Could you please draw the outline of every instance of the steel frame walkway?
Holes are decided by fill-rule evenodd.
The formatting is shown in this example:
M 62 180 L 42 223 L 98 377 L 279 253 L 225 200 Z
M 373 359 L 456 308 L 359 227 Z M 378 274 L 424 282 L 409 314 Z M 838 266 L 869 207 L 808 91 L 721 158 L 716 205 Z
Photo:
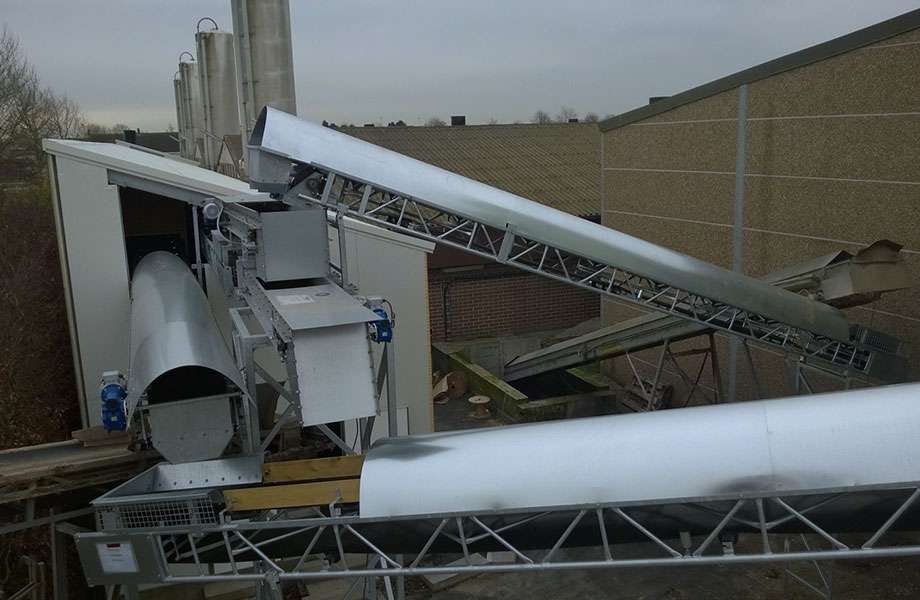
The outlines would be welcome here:
M 886 540 L 886 535 L 908 511 L 913 521 L 920 511 L 920 481 L 899 487 L 829 490 L 803 495 L 756 494 L 692 499 L 658 505 L 619 503 L 560 507 L 542 510 L 363 519 L 350 507 L 329 504 L 330 517 L 318 508 L 261 512 L 247 518 L 224 511 L 211 523 L 171 525 L 167 519 L 158 527 L 101 531 L 78 535 L 78 546 L 90 584 L 205 583 L 220 581 L 252 581 L 280 593 L 278 584 L 284 581 L 353 578 L 352 592 L 366 578 L 382 578 L 389 597 L 393 598 L 393 578 L 422 575 L 729 564 L 890 558 L 920 555 L 920 545 L 902 545 Z M 840 536 L 831 532 L 840 515 L 835 507 L 871 499 L 886 507 L 883 523 L 873 525 L 867 533 Z M 97 545 L 132 543 L 140 571 L 137 575 L 107 574 L 99 568 Z M 504 564 L 477 564 L 470 555 L 495 549 L 511 552 L 516 561 Z M 776 534 L 808 533 L 823 543 L 796 549 Z M 386 535 L 414 530 L 412 548 L 405 547 L 407 538 L 397 537 L 402 554 L 384 550 Z M 589 548 L 590 557 L 569 560 L 559 551 L 575 540 Z M 620 556 L 615 544 L 625 541 L 645 541 L 641 555 Z M 447 565 L 425 561 L 433 552 L 461 554 L 464 563 Z M 343 559 L 346 553 L 367 553 L 365 567 L 351 570 Z M 531 549 L 532 535 L 549 530 L 555 532 L 540 549 Z M 739 532 L 759 536 L 759 543 L 742 545 L 735 544 Z M 226 564 L 230 570 L 217 574 L 209 565 Z M 185 565 L 193 574 L 176 574 L 176 566 Z M 308 561 L 310 555 L 321 555 L 325 560 Z

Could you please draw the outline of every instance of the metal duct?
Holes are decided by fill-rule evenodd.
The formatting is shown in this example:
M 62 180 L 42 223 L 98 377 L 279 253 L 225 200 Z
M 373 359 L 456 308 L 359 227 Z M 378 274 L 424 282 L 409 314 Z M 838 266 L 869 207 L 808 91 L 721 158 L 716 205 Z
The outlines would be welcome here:
M 240 374 L 217 326 L 204 293 L 186 264 L 179 258 L 167 252 L 158 251 L 147 255 L 136 266 L 131 285 L 131 312 L 130 361 L 126 407 L 129 418 L 143 393 L 148 393 L 148 401 L 154 404 L 196 397 L 205 397 L 227 392 L 227 379 L 240 390 L 245 390 Z
M 273 108 L 265 108 L 249 142 L 250 152 L 262 151 L 296 162 L 332 169 L 353 179 L 373 183 L 375 188 L 393 190 L 404 196 L 421 199 L 428 205 L 516 235 L 604 263 L 779 322 L 843 342 L 850 341 L 848 320 L 841 311 L 728 270 L 503 191 L 327 128 L 307 122 Z M 286 165 L 276 165 L 277 171 L 259 173 L 258 154 L 250 157 L 250 183 L 263 191 L 280 191 L 270 187 L 290 172 Z
M 387 517 L 464 512 L 588 506 L 604 503 L 633 503 L 644 505 L 698 500 L 710 503 L 747 494 L 817 494 L 868 487 L 895 486 L 920 482 L 920 446 L 916 443 L 920 424 L 920 383 L 880 388 L 735 404 L 591 418 L 419 436 L 381 439 L 369 451 L 361 476 L 360 511 L 362 517 Z

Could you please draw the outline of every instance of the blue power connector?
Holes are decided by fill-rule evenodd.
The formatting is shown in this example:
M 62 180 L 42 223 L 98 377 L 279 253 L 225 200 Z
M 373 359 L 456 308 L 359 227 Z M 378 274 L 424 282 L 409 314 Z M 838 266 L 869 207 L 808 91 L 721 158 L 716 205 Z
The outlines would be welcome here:
M 380 316 L 380 320 L 374 321 L 374 325 L 376 329 L 375 341 L 379 343 L 385 343 L 393 341 L 393 325 L 387 312 L 382 308 L 373 308 L 373 312 Z
M 119 382 L 104 382 L 100 392 L 101 402 L 101 414 L 103 427 L 107 432 L 118 431 L 124 431 L 127 427 L 125 405 L 126 391 L 124 385 Z

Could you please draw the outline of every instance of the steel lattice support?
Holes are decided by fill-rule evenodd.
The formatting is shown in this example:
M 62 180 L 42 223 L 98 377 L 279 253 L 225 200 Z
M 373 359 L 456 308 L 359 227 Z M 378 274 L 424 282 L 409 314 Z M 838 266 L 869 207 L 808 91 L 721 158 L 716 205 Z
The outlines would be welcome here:
M 904 489 L 853 490 L 817 496 L 743 496 L 732 499 L 704 499 L 655 506 L 619 504 L 572 507 L 533 512 L 439 515 L 390 519 L 363 519 L 355 515 L 326 517 L 318 508 L 303 518 L 294 518 L 284 512 L 271 511 L 234 521 L 225 512 L 223 522 L 203 526 L 109 531 L 79 535 L 78 543 L 85 565 L 99 543 L 148 543 L 155 559 L 144 565 L 143 582 L 196 583 L 230 580 L 276 582 L 338 578 L 383 578 L 445 574 L 510 572 L 518 571 L 676 566 L 863 559 L 920 555 L 920 546 L 884 543 L 885 535 L 909 510 L 915 519 L 920 486 Z M 857 545 L 831 532 L 835 504 L 863 500 L 881 493 L 890 509 L 884 522 L 861 534 Z M 795 550 L 774 533 L 806 532 L 823 540 L 830 549 L 809 545 Z M 491 549 L 507 550 L 516 560 L 505 564 L 477 564 L 471 554 Z M 391 550 L 395 538 L 380 535 L 383 527 L 396 532 L 408 528 L 425 535 L 415 535 L 411 553 L 402 541 L 398 552 Z M 616 545 L 625 541 L 645 541 L 643 556 L 623 556 Z M 571 560 L 558 550 L 573 544 L 588 547 L 591 557 Z M 742 551 L 733 541 L 740 532 L 759 536 L 756 549 Z M 365 553 L 370 557 L 365 567 L 351 570 L 342 558 L 347 553 Z M 433 554 L 462 554 L 463 565 L 439 565 L 429 560 Z M 554 532 L 538 550 L 520 541 L 547 530 Z M 689 532 L 674 515 L 682 515 L 709 526 Z M 173 575 L 170 565 L 191 565 L 197 574 Z M 87 570 L 90 583 L 109 583 L 102 574 Z M 212 564 L 229 564 L 229 572 L 214 574 Z M 259 562 L 259 570 L 247 570 L 242 563 Z M 311 555 L 325 556 L 326 560 L 308 561 Z M 654 519 L 657 514 L 669 515 L 663 520 Z M 333 515 L 340 509 L 330 505 Z
M 283 197 L 290 203 L 307 202 L 319 204 L 332 211 L 441 244 L 452 246 L 512 266 L 597 292 L 606 296 L 676 316 L 772 346 L 807 358 L 820 360 L 851 372 L 863 373 L 869 370 L 874 354 L 872 350 L 856 343 L 846 343 L 817 335 L 618 268 L 569 251 L 517 235 L 512 227 L 500 229 L 480 223 L 468 217 L 428 205 L 424 201 L 353 179 L 330 170 L 324 170 L 325 184 L 319 196 L 311 195 L 305 183 L 295 186 Z

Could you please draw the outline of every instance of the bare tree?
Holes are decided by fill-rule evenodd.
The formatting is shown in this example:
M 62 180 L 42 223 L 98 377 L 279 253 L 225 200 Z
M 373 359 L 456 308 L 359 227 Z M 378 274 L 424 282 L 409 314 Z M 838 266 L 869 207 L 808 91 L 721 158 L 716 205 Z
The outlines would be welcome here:
M 563 106 L 557 114 L 555 118 L 557 122 L 564 123 L 568 122 L 571 119 L 577 119 L 578 113 L 571 107 Z
M 76 102 L 65 95 L 58 95 L 46 88 L 43 92 L 45 96 L 43 109 L 47 112 L 45 119 L 45 134 L 51 137 L 66 139 L 78 137 L 85 134 L 85 119 Z
M 531 123 L 539 124 L 543 124 L 552 123 L 552 117 L 545 110 L 539 109 L 531 116 Z
M 85 130 L 84 120 L 76 103 L 65 95 L 56 93 L 50 88 L 42 86 L 34 70 L 23 54 L 18 39 L 5 25 L 0 32 L 0 165 L 5 166 L 6 174 L 18 178 L 33 179 L 42 171 L 44 164 L 41 142 L 42 138 L 70 138 L 80 136 Z
M 585 122 L 591 122 L 591 123 L 599 121 L 599 118 L 597 114 L 593 112 L 587 112 L 583 118 L 584 123 Z
M 425 126 L 429 127 L 442 126 L 446 126 L 447 124 L 443 119 L 433 116 L 426 121 Z
M 85 135 L 96 135 L 108 133 L 110 127 L 97 123 L 87 123 L 85 126 Z
M 488 120 L 488 124 L 491 125 L 496 125 L 498 124 L 498 120 L 493 117 Z
M 34 72 L 25 59 L 20 49 L 18 38 L 11 33 L 5 25 L 0 32 L 0 157 L 5 157 L 7 148 L 12 144 L 19 119 L 19 112 L 18 99 L 23 90 L 28 87 L 29 83 L 35 80 Z

